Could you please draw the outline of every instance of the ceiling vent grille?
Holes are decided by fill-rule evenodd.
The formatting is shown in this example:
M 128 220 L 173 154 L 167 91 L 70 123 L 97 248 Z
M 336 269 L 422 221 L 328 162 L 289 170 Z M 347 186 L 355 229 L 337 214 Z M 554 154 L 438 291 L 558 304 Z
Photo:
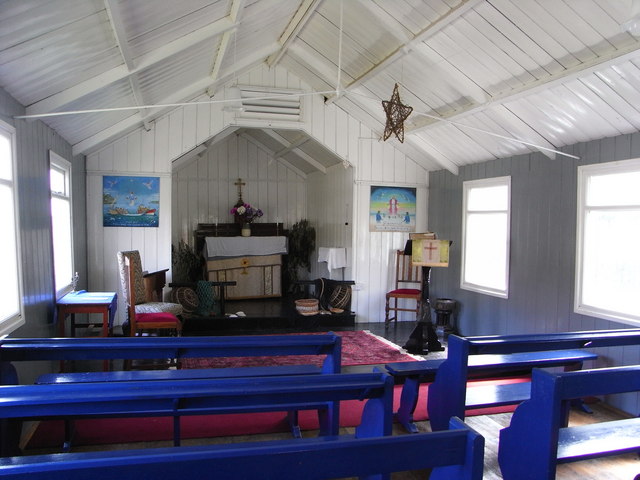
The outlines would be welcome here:
M 254 118 L 274 120 L 296 121 L 300 121 L 301 115 L 301 97 L 302 91 L 289 89 L 279 89 L 248 86 L 238 86 L 240 91 L 241 109 L 240 116 L 244 118 Z

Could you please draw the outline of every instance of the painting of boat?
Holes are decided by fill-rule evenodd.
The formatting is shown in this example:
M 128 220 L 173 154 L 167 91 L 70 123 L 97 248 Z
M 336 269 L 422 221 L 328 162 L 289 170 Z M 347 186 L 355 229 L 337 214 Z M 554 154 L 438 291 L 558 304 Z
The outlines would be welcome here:
M 153 177 L 103 176 L 103 225 L 119 227 L 157 227 L 159 222 L 159 189 L 160 177 Z

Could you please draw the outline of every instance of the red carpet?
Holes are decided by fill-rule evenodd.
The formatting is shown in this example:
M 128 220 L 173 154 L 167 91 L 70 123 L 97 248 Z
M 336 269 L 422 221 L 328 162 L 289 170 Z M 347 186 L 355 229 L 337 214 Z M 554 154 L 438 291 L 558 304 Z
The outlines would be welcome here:
M 416 359 L 410 355 L 402 352 L 399 347 L 366 331 L 345 331 L 335 333 L 342 337 L 342 365 L 346 366 L 357 365 L 370 365 L 397 362 L 412 361 Z M 182 361 L 182 368 L 214 368 L 260 366 L 311 364 L 321 365 L 325 357 L 324 355 L 317 355 L 311 356 L 307 355 L 289 356 L 230 357 L 208 358 L 187 358 Z
M 73 444 L 78 446 L 165 440 L 172 440 L 172 419 L 167 417 L 148 418 L 96 419 L 75 421 L 76 431 Z M 183 439 L 258 434 L 288 431 L 285 413 L 273 412 L 266 413 L 214 415 L 208 416 L 182 416 L 181 425 Z M 44 421 L 40 425 L 29 443 L 28 448 L 56 447 L 63 443 L 63 421 Z M 364 403 L 357 401 L 345 401 L 341 405 L 340 425 L 344 427 L 358 426 Z M 315 411 L 301 411 L 300 416 L 300 425 L 303 430 L 313 430 L 319 428 Z M 423 385 L 420 390 L 418 405 L 415 415 L 416 422 L 426 420 L 426 396 L 428 392 L 428 385 Z M 511 412 L 516 406 L 507 406 L 467 411 L 467 416 Z M 521 377 L 520 379 L 477 381 L 471 382 L 469 386 L 501 383 L 515 383 L 529 380 Z M 396 386 L 394 392 L 394 411 L 399 406 L 401 386 Z

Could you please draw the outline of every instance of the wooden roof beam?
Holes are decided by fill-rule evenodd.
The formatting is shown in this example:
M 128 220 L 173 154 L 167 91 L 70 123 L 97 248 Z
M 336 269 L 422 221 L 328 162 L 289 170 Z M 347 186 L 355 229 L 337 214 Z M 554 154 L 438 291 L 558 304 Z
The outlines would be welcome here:
M 135 68 L 133 57 L 127 38 L 125 27 L 120 8 L 116 0 L 104 0 L 105 7 L 113 30 L 115 39 L 129 73 L 128 79 L 131 88 L 135 103 L 138 105 L 145 105 L 146 103 L 139 82 L 138 74 L 134 72 Z M 150 131 L 150 125 L 148 121 L 144 120 L 144 127 L 146 131 Z M 141 113 L 144 119 L 147 113 L 145 109 L 141 109 Z
M 160 62 L 176 54 L 186 50 L 201 42 L 219 35 L 236 27 L 229 17 L 225 17 L 156 49 L 138 58 L 134 68 L 128 68 L 126 64 L 115 67 L 86 81 L 81 82 L 31 105 L 26 108 L 26 115 L 34 115 L 53 112 L 78 99 L 91 94 L 109 85 L 126 78 L 130 75 L 143 70 Z
M 326 167 L 303 151 L 296 147 L 294 147 L 291 151 L 300 157 L 309 164 L 324 174 L 326 174 Z M 273 130 L 269 129 L 264 129 L 263 132 L 286 148 L 290 147 L 293 144 Z
M 275 154 L 272 149 L 249 134 L 245 131 L 239 135 L 246 140 L 252 143 L 260 148 L 264 150 L 274 158 L 271 159 L 276 159 Z M 302 178 L 306 178 L 307 174 L 303 171 L 285 159 L 281 158 L 277 158 L 277 162 L 282 164 L 289 168 Z M 271 163 L 271 160 L 268 162 Z
M 287 51 L 291 44 L 303 29 L 311 18 L 322 1 L 323 0 L 303 0 L 300 6 L 280 37 L 278 42 L 281 46 L 279 51 L 270 56 L 267 60 L 267 64 L 270 68 L 276 66 Z
M 345 86 L 345 90 L 357 87 L 382 72 L 398 60 L 402 58 L 409 53 L 416 44 L 423 42 L 447 26 L 456 19 L 475 7 L 484 0 L 463 0 L 460 4 L 454 7 L 416 35 L 409 41 L 399 46 L 390 54 L 377 64 L 372 67 L 350 83 Z M 331 105 L 340 95 L 332 95 L 327 99 L 326 103 Z
M 472 104 L 465 108 L 441 116 L 442 120 L 458 121 L 467 116 L 475 114 L 496 106 L 505 104 L 544 90 L 552 88 L 561 84 L 629 60 L 636 59 L 640 49 L 636 43 L 622 49 L 613 50 L 607 55 L 599 57 L 564 70 L 560 73 L 536 80 L 520 87 L 492 97 L 486 103 Z M 405 133 L 416 133 L 438 123 L 438 120 L 422 117 L 418 117 L 405 125 Z
M 223 60 L 227 52 L 231 35 L 236 34 L 236 30 L 226 30 L 223 34 L 214 63 L 211 74 L 211 78 L 215 82 L 218 78 Z M 231 5 L 230 12 L 228 17 L 231 22 L 235 24 L 239 22 L 244 10 L 244 4 L 245 0 L 233 0 Z M 209 96 L 213 96 L 213 92 L 208 91 Z

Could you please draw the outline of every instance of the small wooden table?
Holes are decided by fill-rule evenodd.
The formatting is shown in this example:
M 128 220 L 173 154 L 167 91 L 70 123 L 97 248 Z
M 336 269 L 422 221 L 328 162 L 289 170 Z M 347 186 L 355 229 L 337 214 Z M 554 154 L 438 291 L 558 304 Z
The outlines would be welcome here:
M 57 301 L 57 313 L 58 333 L 60 337 L 65 337 L 65 320 L 67 315 L 71 315 L 71 337 L 75 337 L 75 331 L 77 327 L 84 328 L 92 326 L 102 327 L 102 337 L 110 336 L 112 332 L 115 315 L 117 308 L 117 294 L 114 292 L 89 292 L 82 290 L 68 293 Z M 75 319 L 75 313 L 103 313 L 103 319 L 102 323 L 84 323 L 76 324 Z

